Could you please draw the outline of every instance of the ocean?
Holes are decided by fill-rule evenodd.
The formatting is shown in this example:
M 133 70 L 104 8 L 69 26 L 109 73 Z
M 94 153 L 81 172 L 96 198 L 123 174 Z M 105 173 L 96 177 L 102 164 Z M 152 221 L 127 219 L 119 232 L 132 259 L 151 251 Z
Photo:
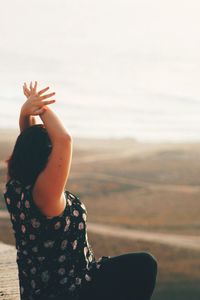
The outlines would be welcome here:
M 72 135 L 78 137 L 131 137 L 139 141 L 200 141 L 200 20 L 199 16 L 200 2 L 193 0 L 188 1 L 170 0 L 166 1 L 156 0 L 103 0 L 99 1 L 91 0 L 68 1 L 64 0 L 22 0 L 14 1 L 8 0 L 1 3 L 0 32 L 0 128 L 17 128 L 20 109 L 25 100 L 22 87 L 23 83 L 37 80 L 39 89 L 50 86 L 49 92 L 56 92 L 56 103 L 51 106 L 60 117 Z

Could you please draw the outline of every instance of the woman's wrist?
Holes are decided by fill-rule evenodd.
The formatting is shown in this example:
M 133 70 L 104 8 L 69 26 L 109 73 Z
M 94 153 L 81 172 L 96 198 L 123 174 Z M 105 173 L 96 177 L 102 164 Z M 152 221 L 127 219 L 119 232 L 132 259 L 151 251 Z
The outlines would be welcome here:
M 21 132 L 25 129 L 31 126 L 36 124 L 37 122 L 36 123 L 36 118 L 32 115 L 27 114 L 26 111 L 22 105 L 22 107 L 20 111 L 20 115 L 19 122 L 20 132 Z
M 26 108 L 27 108 L 27 104 L 25 101 L 21 108 L 20 113 L 21 116 L 26 117 L 30 116 L 30 112 L 29 114 L 28 112 Z

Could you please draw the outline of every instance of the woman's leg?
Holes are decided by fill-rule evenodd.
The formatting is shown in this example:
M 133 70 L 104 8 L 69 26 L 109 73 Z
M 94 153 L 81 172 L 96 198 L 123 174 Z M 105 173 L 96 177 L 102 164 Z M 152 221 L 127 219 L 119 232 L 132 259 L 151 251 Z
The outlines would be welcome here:
M 79 300 L 98 300 L 102 299 L 107 300 L 149 300 L 153 292 L 155 286 L 157 273 L 157 262 L 154 256 L 147 252 L 134 252 L 132 253 L 127 253 L 117 256 L 111 257 L 107 260 L 103 261 L 101 266 L 93 275 L 93 279 L 87 287 L 83 290 L 83 294 Z

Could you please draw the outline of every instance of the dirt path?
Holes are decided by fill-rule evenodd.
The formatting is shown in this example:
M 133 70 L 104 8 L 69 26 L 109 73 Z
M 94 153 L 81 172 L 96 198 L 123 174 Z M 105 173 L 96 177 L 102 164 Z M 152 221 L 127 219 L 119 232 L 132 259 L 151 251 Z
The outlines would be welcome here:
M 108 146 L 104 149 L 102 149 L 102 153 L 91 153 L 87 155 L 87 154 L 81 157 L 76 157 L 76 158 L 73 162 L 73 164 L 81 164 L 93 162 L 103 161 L 116 159 L 130 157 L 141 157 L 143 158 L 150 155 L 155 154 L 155 153 L 160 151 L 161 150 L 169 151 L 176 150 L 180 146 L 176 144 L 170 144 L 160 143 L 156 144 L 152 143 L 136 143 L 132 142 L 128 146 L 126 142 L 124 146 L 122 140 L 122 144 L 113 146 L 111 145 Z M 186 148 L 190 146 L 186 144 L 185 146 Z M 90 146 L 87 146 L 87 151 L 89 147 Z M 182 144 L 182 150 L 184 146 Z M 96 147 L 98 150 L 97 146 L 96 144 Z
M 140 230 L 128 229 L 116 226 L 113 226 L 100 224 L 88 222 L 87 225 L 89 233 L 90 232 L 107 236 L 123 238 L 133 240 L 143 240 L 158 243 L 164 244 L 172 246 L 194 250 L 200 250 L 200 237 L 196 236 L 186 235 L 182 235 L 166 233 L 144 231 Z M 9 216 L 8 212 L 6 211 L 0 211 L 0 219 L 3 218 L 8 218 Z
M 196 193 L 200 192 L 200 186 L 183 185 L 163 184 L 151 182 L 140 180 L 133 178 L 127 178 L 108 174 L 104 173 L 92 173 L 92 175 L 91 176 L 91 172 L 87 174 L 88 173 L 84 172 L 84 177 L 92 178 L 109 181 L 113 181 L 119 183 L 130 185 L 134 187 L 136 186 L 149 189 L 152 190 L 168 190 L 176 192 L 191 193 Z M 72 178 L 79 178 L 83 176 L 80 172 L 74 172 L 70 175 L 71 177 Z
M 196 250 L 200 251 L 200 237 L 194 236 L 182 235 L 162 233 L 143 231 L 139 230 L 127 229 L 120 227 L 116 226 L 112 226 L 94 223 L 88 222 L 87 227 L 88 225 L 88 232 L 92 232 L 98 234 L 100 234 L 106 236 L 116 237 L 128 239 L 133 240 L 143 240 L 152 242 L 174 246 L 187 249 Z

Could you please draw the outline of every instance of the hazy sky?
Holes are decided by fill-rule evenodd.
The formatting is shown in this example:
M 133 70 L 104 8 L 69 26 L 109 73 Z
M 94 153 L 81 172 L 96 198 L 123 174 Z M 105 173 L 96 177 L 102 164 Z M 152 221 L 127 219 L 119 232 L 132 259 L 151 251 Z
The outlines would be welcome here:
M 11 1 L 1 1 L 0 18 L 0 101 L 1 106 L 0 121 L 0 127 L 18 127 L 18 112 L 25 99 L 22 93 L 23 81 L 38 80 L 41 88 L 49 85 L 57 95 L 57 102 L 54 108 L 60 115 L 73 134 L 85 136 L 105 135 L 120 136 L 131 136 L 141 139 L 197 139 L 200 131 L 200 121 L 199 117 L 200 109 L 200 87 L 199 83 L 200 73 L 200 2 L 192 0 L 186 1 L 170 0 L 166 1 L 158 0 L 103 0 L 71 1 L 61 0 Z

